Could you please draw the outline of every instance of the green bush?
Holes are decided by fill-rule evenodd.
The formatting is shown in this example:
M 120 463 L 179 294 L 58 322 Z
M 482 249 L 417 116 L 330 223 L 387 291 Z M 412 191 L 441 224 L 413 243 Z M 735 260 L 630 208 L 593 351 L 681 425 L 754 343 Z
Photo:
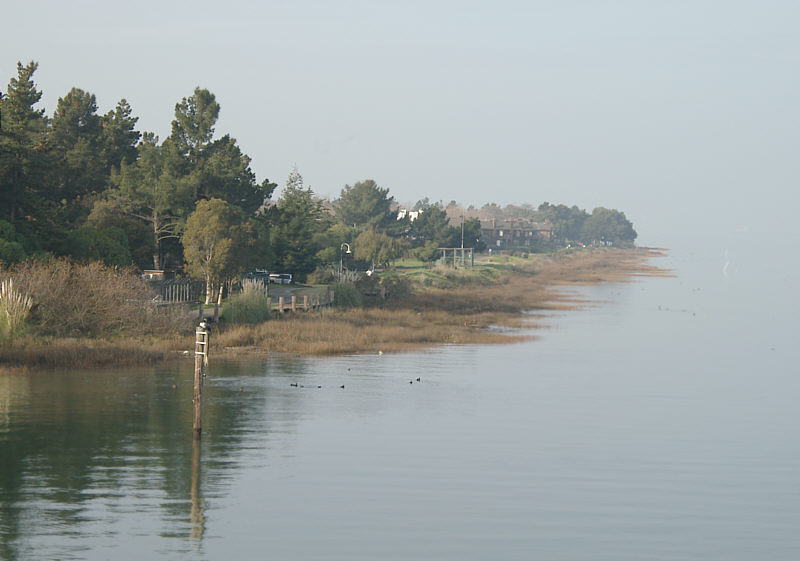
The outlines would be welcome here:
M 385 297 L 388 300 L 392 300 L 401 301 L 407 298 L 411 295 L 413 290 L 411 281 L 406 277 L 398 275 L 388 275 L 381 278 L 380 284 L 384 291 Z
M 334 282 L 337 275 L 332 268 L 318 268 L 307 277 L 307 283 L 313 285 L 330 284 Z
M 25 251 L 20 241 L 21 237 L 17 234 L 13 225 L 5 220 L 0 219 L 0 265 L 5 264 L 11 264 L 19 262 L 25 259 L 26 255 Z
M 252 288 L 247 284 L 245 284 L 242 292 L 231 298 L 225 306 L 223 317 L 227 322 L 234 324 L 248 324 L 261 323 L 270 319 L 271 315 L 271 311 L 264 291 Z
M 92 261 L 100 261 L 109 266 L 125 267 L 131 265 L 132 259 L 129 247 L 128 239 L 124 231 L 120 228 L 112 226 L 102 229 L 97 229 L 90 226 L 84 226 L 68 232 L 62 245 L 62 251 L 77 260 Z
M 361 307 L 363 303 L 362 295 L 353 283 L 337 283 L 333 285 L 334 295 L 334 305 L 338 307 Z

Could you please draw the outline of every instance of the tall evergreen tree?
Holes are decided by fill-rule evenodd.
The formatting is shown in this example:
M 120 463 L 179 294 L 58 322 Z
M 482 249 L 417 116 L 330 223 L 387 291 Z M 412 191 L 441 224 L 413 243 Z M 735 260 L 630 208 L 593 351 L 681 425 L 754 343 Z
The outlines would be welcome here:
M 380 229 L 384 229 L 392 225 L 396 220 L 396 213 L 392 211 L 393 197 L 388 195 L 388 188 L 381 188 L 372 178 L 360 182 L 356 182 L 353 186 L 347 185 L 343 188 L 340 197 L 336 202 L 336 215 L 343 223 L 361 228 L 375 227 Z
M 210 143 L 214 133 L 214 127 L 219 116 L 220 108 L 214 95 L 206 89 L 196 87 L 193 94 L 177 103 L 175 107 L 175 118 L 172 122 L 172 130 L 170 138 L 182 155 L 187 158 L 190 164 L 199 164 L 200 155 Z
M 124 97 L 118 103 L 115 108 L 104 115 L 101 120 L 102 134 L 101 132 L 102 157 L 109 170 L 118 169 L 123 162 L 129 164 L 136 160 L 137 154 L 137 145 L 142 135 L 134 129 L 139 118 L 132 116 L 132 109 Z
M 271 209 L 269 214 L 270 228 L 270 240 L 275 257 L 275 266 L 282 272 L 293 273 L 300 281 L 317 267 L 315 256 L 319 249 L 318 234 L 326 230 L 329 223 L 320 201 L 316 200 L 310 188 L 305 188 L 302 177 L 297 170 L 293 170 L 288 177 L 286 186 L 276 206 Z
M 268 181 L 257 184 L 255 176 L 250 167 L 250 159 L 238 146 L 235 139 L 228 135 L 213 141 L 214 129 L 221 108 L 213 94 L 207 90 L 197 87 L 191 96 L 182 99 L 175 107 L 175 118 L 172 122 L 172 133 L 165 143 L 173 149 L 182 162 L 180 169 L 181 179 L 191 190 L 193 200 L 219 198 L 243 210 L 246 215 L 251 215 L 261 208 L 270 196 L 276 185 Z
M 186 184 L 174 172 L 175 165 L 170 159 L 175 155 L 170 152 L 168 147 L 158 146 L 158 138 L 151 133 L 145 133 L 142 141 L 139 146 L 139 159 L 134 163 L 129 165 L 123 162 L 119 172 L 112 175 L 112 181 L 117 187 L 117 191 L 112 193 L 125 213 L 147 223 L 153 235 L 153 268 L 159 269 L 163 268 L 163 243 L 169 239 L 178 239 L 181 226 L 193 201 Z
M 0 216 L 15 224 L 18 229 L 38 230 L 37 225 L 30 228 L 21 228 L 20 219 L 30 222 L 41 221 L 46 213 L 50 193 L 46 181 L 46 173 L 51 167 L 46 133 L 47 121 L 43 110 L 33 107 L 40 101 L 42 94 L 36 87 L 32 77 L 39 65 L 35 62 L 30 62 L 24 66 L 18 62 L 17 77 L 10 80 L 6 94 L 0 101 Z
M 59 99 L 48 132 L 55 159 L 54 182 L 57 187 L 57 197 L 68 205 L 74 201 L 92 193 L 99 193 L 105 188 L 109 170 L 101 157 L 101 119 L 98 113 L 95 95 L 73 87 L 67 95 Z
M 234 139 L 226 135 L 207 146 L 203 154 L 203 176 L 199 191 L 199 196 L 207 198 L 215 197 L 220 198 L 239 208 L 247 215 L 252 215 L 261 208 L 271 196 L 277 185 L 266 180 L 260 184 L 256 184 L 256 178 L 250 167 L 250 158 L 240 150 Z

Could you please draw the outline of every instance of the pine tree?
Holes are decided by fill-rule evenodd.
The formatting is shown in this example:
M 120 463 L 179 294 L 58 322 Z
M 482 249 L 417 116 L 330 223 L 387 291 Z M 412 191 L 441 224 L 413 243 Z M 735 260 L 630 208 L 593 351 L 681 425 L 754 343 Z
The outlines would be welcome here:
M 48 123 L 43 111 L 34 107 L 40 100 L 42 95 L 33 81 L 33 75 L 39 65 L 34 61 L 24 66 L 18 62 L 17 77 L 10 80 L 7 93 L 0 101 L 0 218 L 4 218 L 20 228 L 19 220 L 31 222 L 41 221 L 45 214 L 49 192 L 46 182 L 46 172 L 51 166 L 46 132 Z M 37 230 L 35 225 L 28 230 Z

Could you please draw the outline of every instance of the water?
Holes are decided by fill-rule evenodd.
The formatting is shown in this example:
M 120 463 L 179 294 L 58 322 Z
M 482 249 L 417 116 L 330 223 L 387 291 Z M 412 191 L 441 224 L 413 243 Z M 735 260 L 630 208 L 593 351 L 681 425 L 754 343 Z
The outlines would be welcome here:
M 532 560 L 800 559 L 800 455 L 795 401 L 800 389 L 794 366 L 793 326 L 797 313 L 790 266 L 770 258 L 791 248 L 767 248 L 741 235 L 706 246 L 677 247 L 659 264 L 675 268 L 675 278 L 648 278 L 581 289 L 584 297 L 595 302 L 581 311 L 551 314 L 535 342 L 505 346 L 446 347 L 415 354 L 308 359 L 274 359 L 224 363 L 213 359 L 206 385 L 203 440 L 198 447 L 191 438 L 191 365 L 153 369 L 0 377 L 0 559 L 151 559 Z

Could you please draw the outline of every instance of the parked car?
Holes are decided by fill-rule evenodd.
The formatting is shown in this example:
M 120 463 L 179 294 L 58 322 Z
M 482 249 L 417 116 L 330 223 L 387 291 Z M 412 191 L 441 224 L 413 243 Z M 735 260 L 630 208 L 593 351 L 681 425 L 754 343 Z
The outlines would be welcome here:
M 292 280 L 292 274 L 276 274 L 274 273 L 269 275 L 269 282 L 275 284 L 291 284 Z
M 259 269 L 255 269 L 254 271 L 246 273 L 243 278 L 248 279 L 256 280 L 265 284 L 269 281 L 269 273 L 265 270 Z

